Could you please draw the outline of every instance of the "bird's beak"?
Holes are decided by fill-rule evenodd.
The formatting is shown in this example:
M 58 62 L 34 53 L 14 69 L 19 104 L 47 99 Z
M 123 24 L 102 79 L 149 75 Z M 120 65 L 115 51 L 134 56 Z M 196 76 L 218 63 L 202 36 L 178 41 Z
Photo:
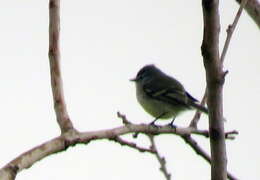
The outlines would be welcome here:
M 137 81 L 137 78 L 131 78 L 133 79 L 128 79 L 133 82 Z

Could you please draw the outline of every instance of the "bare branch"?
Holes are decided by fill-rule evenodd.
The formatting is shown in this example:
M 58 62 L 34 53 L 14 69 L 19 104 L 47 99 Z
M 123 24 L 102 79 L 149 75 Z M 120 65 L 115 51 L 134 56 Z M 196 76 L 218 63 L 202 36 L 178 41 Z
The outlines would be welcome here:
M 259 29 L 260 27 L 260 1 L 258 0 L 248 0 L 247 5 L 246 3 L 245 9 L 246 11 L 249 15 L 254 21 L 257 25 Z M 237 1 L 240 5 L 241 3 L 241 1 L 243 0 L 236 0 L 236 3 Z
M 226 140 L 227 139 L 234 140 L 235 138 L 234 134 L 235 135 L 238 135 L 240 133 L 238 131 L 234 130 L 232 131 L 226 132 L 225 135 Z
M 247 3 L 248 0 L 243 0 L 238 11 L 234 20 L 233 24 L 228 27 L 227 32 L 227 37 L 221 54 L 221 58 L 220 59 L 222 64 L 223 64 L 225 56 L 227 52 L 230 42 L 232 35 L 235 29 L 239 19 L 242 13 L 243 8 L 244 8 Z M 200 118 L 201 114 L 201 112 L 197 110 L 189 126 L 195 128 L 197 128 L 197 124 Z M 206 103 L 207 95 L 207 88 L 206 88 L 202 99 L 201 101 L 201 105 L 204 105 Z M 260 7 L 259 10 L 260 12 Z M 226 70 L 226 72 L 225 75 L 227 72 Z
M 247 2 L 247 0 L 243 0 L 234 20 L 233 24 L 229 26 L 227 32 L 227 36 L 223 50 L 221 55 L 220 62 L 218 62 L 218 52 L 215 52 L 215 58 L 216 64 L 214 66 L 214 62 L 212 63 L 215 68 L 219 68 L 219 72 L 216 77 L 221 75 L 224 80 L 226 73 L 227 75 L 227 71 L 222 73 L 221 71 L 224 60 L 230 41 L 235 28 L 241 15 L 243 8 Z M 224 150 L 222 147 L 222 156 L 219 152 L 219 156 L 215 156 L 221 158 L 221 155 L 223 159 L 219 159 L 223 162 L 223 168 L 222 166 L 223 171 L 226 171 L 226 162 L 225 143 L 223 142 L 219 145 L 219 150 L 212 150 L 212 154 L 218 154 L 217 151 L 221 152 L 220 151 L 221 147 L 220 146 L 224 146 Z M 235 131 L 231 132 L 229 133 L 225 133 L 225 137 L 223 138 L 224 137 L 220 138 L 224 141 L 223 139 L 229 137 L 230 139 L 234 138 L 233 135 L 239 133 Z M 211 69 L 205 62 L 207 59 L 207 57 L 204 53 L 204 62 L 206 70 L 207 72 L 207 67 L 209 72 L 214 72 L 213 68 Z M 196 115 L 198 120 L 199 118 L 199 114 L 196 114 L 190 125 L 192 127 L 197 127 L 194 125 L 197 125 L 196 117 Z M 212 179 L 216 178 L 218 176 L 214 176 L 219 173 L 216 168 L 213 168 L 220 162 L 216 162 L 216 163 L 217 164 L 212 166 L 212 170 L 215 169 L 215 175 L 212 175 Z M 216 126 L 220 131 L 224 132 L 224 127 L 223 122 L 220 122 L 218 126 Z M 218 110 L 221 113 L 219 117 L 221 120 L 221 116 L 223 116 L 222 107 L 222 99 L 221 99 L 219 103 L 220 103 L 220 106 Z M 206 7 L 204 7 L 204 19 L 205 27 L 207 22 L 206 20 L 210 18 L 210 17 L 205 16 L 207 15 L 206 10 L 205 12 Z M 219 96 L 220 97 L 218 98 L 222 98 L 222 88 L 222 83 L 220 83 Z M 213 23 L 212 29 L 218 30 L 219 26 L 219 22 L 216 22 L 215 28 Z M 205 37 L 207 36 L 206 33 L 210 35 L 211 34 L 214 38 L 214 34 L 209 31 L 205 31 L 205 29 L 204 28 Z M 216 43 L 215 48 L 219 47 L 218 46 L 218 36 L 216 40 Z M 227 173 L 229 179 L 232 179 L 232 175 L 229 173 Z M 203 100 L 207 95 L 207 88 L 206 88 Z M 214 130 L 211 132 L 216 132 L 215 129 L 211 128 L 209 129 Z M 208 79 L 210 73 L 209 74 L 208 72 L 207 77 Z M 216 16 L 218 16 L 218 12 L 216 12 Z M 205 45 L 205 41 L 203 41 L 203 45 Z M 211 74 L 212 78 L 215 75 Z M 208 41 L 207 40 L 206 37 L 204 40 Z M 224 177 L 220 177 L 224 179 L 226 178 Z M 214 98 L 211 100 L 215 101 Z M 210 49 L 210 46 L 207 47 Z M 210 127 L 214 127 L 212 126 L 210 125 Z
M 227 52 L 230 42 L 232 35 L 235 29 L 239 19 L 242 13 L 243 8 L 244 8 L 247 3 L 248 0 L 243 0 L 243 3 L 241 4 L 239 9 L 234 20 L 233 24 L 228 27 L 227 32 L 227 36 L 221 55 L 221 63 L 223 64 L 225 56 Z M 195 128 L 197 128 L 197 125 L 201 115 L 201 112 L 197 110 L 189 126 Z M 203 105 L 205 105 L 207 98 L 207 88 L 206 88 L 202 99 L 200 104 Z M 223 73 L 226 75 L 228 71 L 227 71 Z
M 149 148 L 139 147 L 136 143 L 130 142 L 127 141 L 118 136 L 108 139 L 111 140 L 120 144 L 123 145 L 130 147 L 139 151 L 140 152 L 149 152 L 153 154 L 156 152 L 150 148 L 149 150 Z
M 199 120 L 201 116 L 201 111 L 197 110 L 193 118 L 190 123 L 189 127 L 196 128 L 197 128 L 197 125 Z M 200 105 L 204 106 L 206 104 L 207 98 L 207 88 L 206 88 L 202 99 Z
M 198 134 L 205 136 L 209 132 L 190 128 L 180 128 L 174 129 L 167 126 L 162 126 L 158 128 L 150 125 L 140 124 L 139 125 L 133 124 L 129 124 L 127 125 L 111 129 L 102 130 L 96 131 L 80 132 L 74 131 L 69 131 L 57 137 L 38 146 L 37 146 L 30 150 L 22 154 L 13 160 L 3 167 L 0 171 L 0 179 L 5 179 L 2 177 L 7 177 L 8 174 L 11 177 L 15 177 L 16 173 L 17 173 L 32 166 L 36 162 L 52 154 L 66 150 L 69 147 L 80 143 L 87 144 L 93 140 L 102 139 L 113 139 L 123 144 L 130 146 L 134 148 L 135 145 L 122 140 L 118 136 L 130 133 L 139 132 L 149 134 L 176 134 L 181 136 L 193 133 Z M 141 148 L 136 146 L 136 150 L 137 149 L 141 150 Z M 143 148 L 144 151 L 150 151 Z
M 8 166 L 4 168 L 0 169 L 0 176 L 1 180 L 14 180 L 16 177 L 18 168 L 15 166 L 10 166 L 12 165 Z
M 235 139 L 235 135 L 238 135 L 239 134 L 238 131 L 234 130 L 227 132 L 225 132 L 225 139 L 234 140 Z M 200 134 L 197 135 L 202 135 L 202 132 L 204 137 L 209 137 L 209 131 L 208 130 L 204 130 L 204 133 L 201 129 Z M 195 131 L 193 134 L 197 134 Z
M 207 162 L 211 163 L 211 160 L 210 155 L 208 155 L 206 151 L 203 150 L 193 138 L 189 135 L 183 135 L 185 136 L 180 136 L 186 143 L 190 145 L 190 146 L 196 153 L 204 158 Z
M 235 29 L 239 19 L 242 13 L 243 8 L 244 8 L 247 3 L 248 0 L 242 0 L 242 2 L 238 11 L 235 18 L 233 23 L 232 24 L 231 26 L 230 24 L 227 30 L 227 36 L 222 52 L 220 60 L 222 64 L 223 64 L 225 56 L 229 46 L 231 38 Z
M 219 57 L 219 33 L 220 29 L 219 10 L 219 0 L 202 0 L 203 13 L 204 27 L 203 40 L 201 48 L 203 57 L 203 60 L 206 72 L 207 86 L 207 103 L 209 111 L 209 128 L 210 136 L 211 158 L 212 156 L 211 165 L 211 180 L 227 180 L 227 161 L 226 150 L 225 137 L 223 117 L 223 92 L 224 76 L 223 67 Z
M 199 155 L 203 157 L 210 165 L 211 163 L 211 159 L 207 152 L 203 150 L 193 138 L 189 135 L 183 135 L 185 136 L 181 136 L 184 141 Z M 227 172 L 228 179 L 233 180 L 238 180 L 238 178 L 234 177 L 231 173 Z
M 62 81 L 60 66 L 60 58 L 59 39 L 60 33 L 59 35 L 60 27 L 60 0 L 50 0 L 49 3 L 49 55 L 50 69 L 51 81 L 52 91 L 53 95 L 54 107 L 56 114 L 57 121 L 60 127 L 62 133 L 63 133 L 74 128 L 71 121 L 70 120 L 66 107 L 65 100 L 63 92 L 63 88 Z
M 131 131 L 136 133 L 133 134 L 143 133 L 148 134 L 158 135 L 162 133 L 169 133 L 178 135 L 182 135 L 193 134 L 200 135 L 207 138 L 209 137 L 209 131 L 207 130 L 200 130 L 198 129 L 193 127 L 189 127 L 185 128 L 179 127 L 172 128 L 172 127 L 167 125 L 161 126 L 159 125 L 153 126 L 149 124 L 148 125 L 144 124 L 140 124 L 141 127 L 142 126 L 146 127 L 138 130 L 135 128 L 140 125 L 138 125 L 132 123 L 128 120 L 127 120 L 126 116 L 122 114 L 119 112 L 117 112 L 117 116 L 122 119 L 123 123 L 126 124 L 125 126 L 133 130 L 135 129 L 136 131 Z M 228 132 L 225 133 L 226 140 L 227 139 L 234 139 L 234 135 L 236 135 L 239 133 L 235 130 L 232 131 Z M 147 128 L 151 130 L 147 131 L 145 130 L 147 130 L 146 128 Z M 128 123 L 125 123 L 126 122 Z
M 126 124 L 131 124 L 131 122 L 127 120 L 126 116 L 125 115 L 120 113 L 121 112 L 117 112 L 117 116 L 121 119 L 122 119 L 123 124 L 128 125 Z
M 167 180 L 171 180 L 171 175 L 167 170 L 166 165 L 166 161 L 164 157 L 161 157 L 161 156 L 158 151 L 156 145 L 154 141 L 154 136 L 152 135 L 147 135 L 150 140 L 151 144 L 151 148 L 154 152 L 155 150 L 155 155 L 157 159 L 161 166 L 160 169 L 161 171 L 164 175 L 166 179 Z

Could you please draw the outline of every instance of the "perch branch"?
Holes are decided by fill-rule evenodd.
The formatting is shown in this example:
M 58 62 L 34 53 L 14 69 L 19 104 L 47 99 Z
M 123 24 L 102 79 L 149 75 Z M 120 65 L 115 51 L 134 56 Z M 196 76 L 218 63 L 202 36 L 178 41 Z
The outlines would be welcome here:
M 28 151 L 23 153 L 3 167 L 0 171 L 0 179 L 4 179 L 3 177 L 9 175 L 13 177 L 19 172 L 32 166 L 36 162 L 52 154 L 60 152 L 65 150 L 69 147 L 78 144 L 87 144 L 93 140 L 102 139 L 114 139 L 121 135 L 138 132 L 142 133 L 159 135 L 160 134 L 175 134 L 181 136 L 194 133 L 195 134 L 202 135 L 206 137 L 207 131 L 202 130 L 198 130 L 191 128 L 177 128 L 175 129 L 168 126 L 162 126 L 158 128 L 150 125 L 142 124 L 130 124 L 110 129 L 96 131 L 80 132 L 73 131 L 69 131 L 55 138 L 40 145 L 35 147 Z M 135 147 L 129 143 L 124 143 L 130 146 Z M 118 142 L 123 142 L 118 139 L 117 138 Z
M 136 133 L 142 133 L 149 134 L 158 135 L 161 133 L 172 133 L 178 135 L 182 135 L 193 134 L 200 135 L 207 138 L 209 137 L 209 131 L 207 130 L 200 130 L 196 128 L 190 127 L 185 128 L 179 127 L 173 128 L 167 125 L 163 126 L 158 125 L 154 126 L 144 125 L 146 124 L 142 124 L 140 125 L 150 127 L 151 132 L 144 131 L 142 130 L 134 131 L 136 135 Z M 127 127 L 131 129 L 135 127 L 136 125 L 127 120 L 126 116 L 122 114 L 119 112 L 117 112 L 117 116 L 122 119 L 123 123 L 128 122 L 124 125 Z M 234 140 L 234 135 L 236 135 L 239 133 L 235 130 L 227 132 L 225 134 L 226 139 Z

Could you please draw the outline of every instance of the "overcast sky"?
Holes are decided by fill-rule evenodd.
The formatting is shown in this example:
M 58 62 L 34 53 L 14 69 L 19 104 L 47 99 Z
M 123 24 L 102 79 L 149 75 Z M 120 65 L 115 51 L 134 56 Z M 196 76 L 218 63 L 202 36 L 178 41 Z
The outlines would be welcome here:
M 145 0 L 101 0 L 97 1 L 61 1 L 61 62 L 65 96 L 70 116 L 76 128 L 82 131 L 89 131 L 117 127 L 123 125 L 116 115 L 117 110 L 125 114 L 130 121 L 136 123 L 148 123 L 154 119 L 147 114 L 136 101 L 134 84 L 129 81 L 143 65 L 152 63 L 170 75 L 181 81 L 187 90 L 198 99 L 202 98 L 205 86 L 205 73 L 200 49 L 203 33 L 202 10 L 200 1 Z M 22 153 L 60 134 L 54 113 L 50 83 L 48 55 L 48 2 L 44 0 L 28 0 L 26 1 L 5 1 L 1 3 L 0 54 L 1 110 L 0 143 L 1 141 L 0 162 L 1 167 Z M 224 64 L 224 69 L 229 71 L 224 86 L 224 114 L 227 121 L 225 125 L 226 130 L 236 130 L 240 133 L 234 141 L 227 141 L 228 167 L 229 171 L 240 179 L 260 180 L 259 131 L 260 123 L 259 118 L 260 96 L 259 68 L 260 64 L 260 39 L 259 30 L 247 14 L 243 13 L 233 37 Z M 136 151 L 105 140 L 99 140 L 86 145 L 78 145 L 63 152 L 48 157 L 35 164 L 28 170 L 23 171 L 16 176 L 18 180 L 98 179 L 125 180 L 139 179 L 164 180 L 164 176 L 159 170 L 159 165 L 155 157 L 148 153 L 140 153 Z M 155 138 L 160 152 L 167 160 L 167 167 L 175 180 L 188 180 L 195 179 L 206 180 L 210 179 L 210 166 L 178 137 L 173 135 L 162 135 Z M 239 6 L 233 1 L 220 1 L 221 28 L 220 49 L 222 49 L 226 34 L 226 28 L 233 20 Z M 176 119 L 175 124 L 181 126 L 188 126 L 194 112 L 187 112 Z M 124 137 L 143 146 L 149 146 L 147 139 L 141 134 L 137 140 L 128 135 Z M 209 140 L 202 137 L 196 137 L 199 142 L 209 153 Z M 205 115 L 199 123 L 200 128 L 204 129 L 209 126 Z M 162 124 L 169 123 L 163 120 Z

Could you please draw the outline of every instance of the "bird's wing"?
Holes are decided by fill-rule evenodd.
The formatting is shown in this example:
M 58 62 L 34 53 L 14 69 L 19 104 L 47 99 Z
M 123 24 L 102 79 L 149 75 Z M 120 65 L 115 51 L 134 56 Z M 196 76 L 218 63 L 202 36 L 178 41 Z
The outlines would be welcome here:
M 174 84 L 172 86 L 171 84 L 172 80 L 171 78 L 169 83 L 169 81 L 164 83 L 156 83 L 152 82 L 148 83 L 144 86 L 144 90 L 148 96 L 150 96 L 156 99 L 161 101 L 166 102 L 173 105 L 182 105 L 186 107 L 190 105 L 187 104 L 187 96 L 185 91 L 182 85 L 176 80 Z

